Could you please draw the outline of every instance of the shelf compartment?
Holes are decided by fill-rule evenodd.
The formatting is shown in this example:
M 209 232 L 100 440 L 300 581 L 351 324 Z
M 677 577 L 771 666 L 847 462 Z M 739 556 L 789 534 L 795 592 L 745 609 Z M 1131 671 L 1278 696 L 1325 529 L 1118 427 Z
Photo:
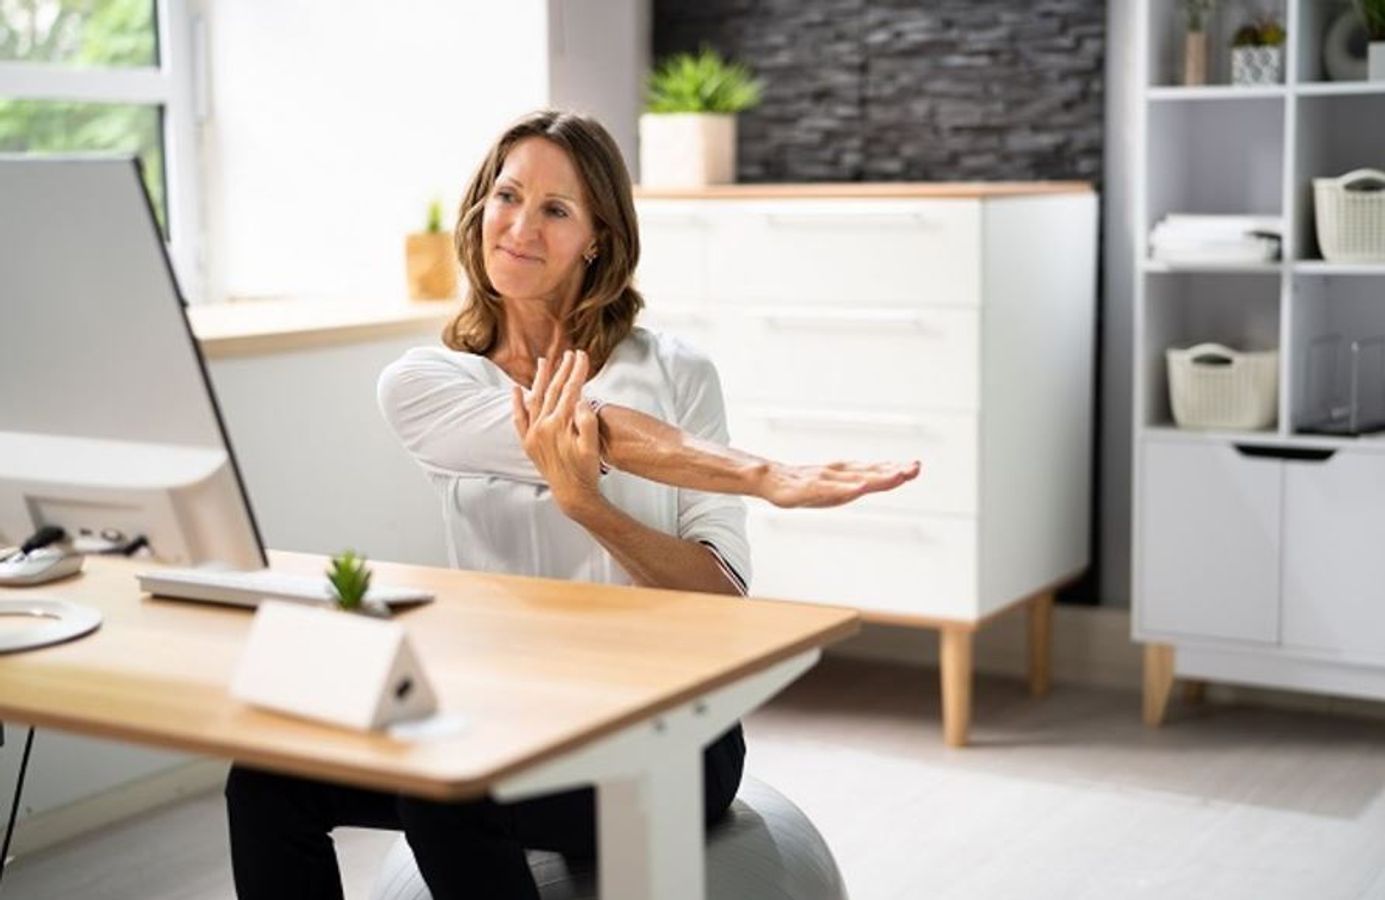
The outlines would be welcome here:
M 1230 87 L 1230 42 L 1238 27 L 1267 14 L 1273 16 L 1281 23 L 1287 23 L 1285 0 L 1224 0 L 1214 6 L 1207 24 L 1207 87 Z M 1148 26 L 1150 62 L 1147 78 L 1150 87 L 1181 87 L 1186 23 L 1180 0 L 1153 0 L 1148 5 Z
M 1241 214 L 1277 216 L 1282 214 L 1284 158 L 1283 143 L 1285 104 L 1257 102 L 1225 104 L 1150 104 L 1148 108 L 1147 165 L 1147 216 L 1145 234 L 1167 213 Z
M 1325 422 L 1344 420 L 1353 408 L 1359 424 L 1385 424 L 1385 279 L 1332 275 L 1299 275 L 1294 276 L 1288 390 L 1289 418 L 1296 434 L 1319 430 Z M 1361 349 L 1354 357 L 1350 349 L 1357 343 Z
M 1305 87 L 1329 86 L 1333 85 L 1354 86 L 1363 82 L 1345 81 L 1331 81 L 1324 62 L 1323 48 L 1329 30 L 1339 15 L 1352 13 L 1351 0 L 1301 0 L 1297 4 L 1297 27 L 1291 29 L 1288 40 L 1294 44 L 1296 52 L 1295 80 Z
M 1385 92 L 1379 93 L 1304 97 L 1298 104 L 1295 148 L 1294 197 L 1296 227 L 1291 235 L 1288 250 L 1296 260 L 1323 261 L 1317 239 L 1312 181 L 1318 177 L 1336 177 L 1359 168 L 1385 169 Z
M 1281 277 L 1276 273 L 1205 273 L 1179 272 L 1146 276 L 1141 343 L 1138 348 L 1143 375 L 1141 400 L 1143 425 L 1151 427 L 1173 426 L 1165 353 L 1169 347 L 1185 347 L 1204 342 L 1217 342 L 1245 352 L 1279 349 Z

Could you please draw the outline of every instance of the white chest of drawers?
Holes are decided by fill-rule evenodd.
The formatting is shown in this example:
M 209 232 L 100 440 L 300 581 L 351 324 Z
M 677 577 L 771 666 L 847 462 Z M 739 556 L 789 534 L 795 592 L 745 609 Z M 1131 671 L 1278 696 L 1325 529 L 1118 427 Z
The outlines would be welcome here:
M 917 482 L 838 511 L 785 513 L 758 506 L 752 510 L 756 594 L 846 603 L 870 611 L 932 619 L 976 620 L 1082 570 L 1087 565 L 1094 308 L 1095 196 L 1088 191 L 1024 196 L 860 199 L 640 199 L 643 260 L 638 275 L 650 326 L 681 334 L 713 356 L 722 376 L 734 444 L 755 453 L 795 461 L 920 458 L 925 466 Z
M 714 189 L 705 196 L 673 198 L 645 193 L 637 201 L 643 245 L 637 280 L 648 304 L 644 323 L 685 337 L 711 355 L 721 373 L 734 445 L 771 458 L 809 463 L 840 459 L 922 459 L 923 474 L 911 485 L 834 511 L 784 511 L 753 504 L 750 521 L 754 595 L 854 605 L 872 619 L 934 627 L 968 627 L 1079 574 L 1088 565 L 1093 391 L 1096 196 L 1084 185 L 940 186 L 900 185 L 893 196 L 880 196 L 882 185 L 859 186 L 878 196 L 851 196 L 850 185 L 760 189 L 748 185 Z

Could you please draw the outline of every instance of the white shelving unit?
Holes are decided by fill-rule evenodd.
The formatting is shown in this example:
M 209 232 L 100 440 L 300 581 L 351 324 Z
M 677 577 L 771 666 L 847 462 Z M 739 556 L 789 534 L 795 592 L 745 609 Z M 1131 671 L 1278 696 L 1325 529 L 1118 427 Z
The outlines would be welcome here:
M 1385 439 L 1385 433 L 1352 438 L 1314 433 L 1312 427 L 1339 397 L 1344 372 L 1334 346 L 1385 335 L 1385 264 L 1335 264 L 1322 259 L 1313 225 L 1312 180 L 1363 167 L 1385 168 L 1385 82 L 1326 81 L 1320 50 L 1326 26 L 1347 3 L 1334 0 L 1220 3 L 1209 46 L 1211 79 L 1226 82 L 1229 39 L 1236 26 L 1268 8 L 1287 25 L 1285 84 L 1269 86 L 1177 86 L 1183 26 L 1178 0 L 1139 0 L 1141 84 L 1135 153 L 1134 396 L 1134 639 L 1146 645 L 1145 720 L 1161 722 L 1175 677 L 1385 698 Z M 1257 432 L 1193 432 L 1174 427 L 1163 350 L 1205 341 L 1219 341 L 1244 350 L 1279 350 L 1279 412 L 1273 428 Z M 1282 263 L 1176 266 L 1149 259 L 1147 237 L 1153 225 L 1167 213 L 1282 215 L 1285 225 Z M 1384 341 L 1374 356 L 1364 357 L 1362 381 L 1385 391 Z

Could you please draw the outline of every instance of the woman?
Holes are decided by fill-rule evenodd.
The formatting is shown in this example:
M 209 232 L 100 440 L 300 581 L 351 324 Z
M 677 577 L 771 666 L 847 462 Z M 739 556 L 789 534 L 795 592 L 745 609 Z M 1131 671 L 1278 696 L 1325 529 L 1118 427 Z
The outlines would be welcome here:
M 630 181 L 616 145 L 599 123 L 574 115 L 546 110 L 519 121 L 502 136 L 477 172 L 463 200 L 455 237 L 470 287 L 468 302 L 443 335 L 446 346 L 412 350 L 382 373 L 379 390 L 384 415 L 441 494 L 452 564 L 470 569 L 727 594 L 745 593 L 750 573 L 741 494 L 757 495 L 783 506 L 834 505 L 914 478 L 918 464 L 784 466 L 729 449 L 720 387 L 712 363 L 684 343 L 633 326 L 643 301 L 630 282 L 640 251 Z M 342 896 L 329 830 L 340 824 L 403 829 L 434 897 L 538 898 L 523 849 L 539 847 L 585 858 L 595 855 L 595 797 L 589 788 L 508 805 L 485 801 L 447 804 L 324 784 L 235 767 L 227 783 L 234 874 L 242 898 Z M 739 725 L 706 748 L 704 812 L 709 824 L 725 813 L 739 785 L 745 748 Z

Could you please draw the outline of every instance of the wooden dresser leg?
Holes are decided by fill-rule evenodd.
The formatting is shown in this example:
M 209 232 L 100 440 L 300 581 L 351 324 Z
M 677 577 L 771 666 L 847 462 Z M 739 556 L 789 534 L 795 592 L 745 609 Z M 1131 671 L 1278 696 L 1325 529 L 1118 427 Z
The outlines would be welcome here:
M 1163 723 L 1174 681 L 1174 649 L 1171 645 L 1157 644 L 1147 644 L 1144 651 L 1143 716 L 1146 725 L 1157 727 Z
M 943 628 L 941 635 L 941 680 L 943 727 L 945 743 L 952 747 L 961 747 L 967 744 L 971 709 L 972 665 L 972 632 L 968 628 Z
M 1028 606 L 1028 642 L 1029 684 L 1032 697 L 1042 697 L 1048 695 L 1051 685 L 1051 648 L 1052 636 L 1051 629 L 1054 601 L 1052 592 L 1033 597 Z

